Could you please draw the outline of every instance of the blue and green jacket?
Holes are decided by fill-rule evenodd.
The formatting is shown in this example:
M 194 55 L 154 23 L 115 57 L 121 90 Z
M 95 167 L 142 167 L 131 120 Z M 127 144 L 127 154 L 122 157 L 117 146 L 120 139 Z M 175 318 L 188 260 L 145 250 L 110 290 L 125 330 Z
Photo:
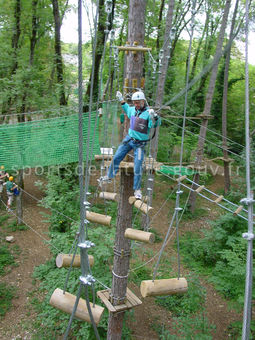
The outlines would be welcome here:
M 122 103 L 122 107 L 127 116 L 130 120 L 130 127 L 128 133 L 129 136 L 137 140 L 145 141 L 149 139 L 150 129 L 158 126 L 162 123 L 160 117 L 158 117 L 158 120 L 154 123 L 150 116 L 149 112 L 149 108 L 145 106 L 145 107 L 140 110 L 136 110 L 135 107 L 131 107 L 126 103 Z

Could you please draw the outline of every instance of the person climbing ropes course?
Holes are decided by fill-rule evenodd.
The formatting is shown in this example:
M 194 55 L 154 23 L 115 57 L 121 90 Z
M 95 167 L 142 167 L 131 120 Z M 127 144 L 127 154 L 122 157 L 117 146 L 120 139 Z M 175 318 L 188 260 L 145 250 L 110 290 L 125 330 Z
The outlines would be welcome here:
M 8 199 L 7 202 L 7 210 L 10 210 L 10 208 L 12 204 L 14 196 L 14 191 L 19 187 L 12 181 L 14 180 L 13 176 L 10 176 L 7 182 L 4 183 L 5 187 L 6 186 L 7 195 Z
M 100 177 L 99 182 L 100 184 L 110 182 L 116 175 L 119 169 L 120 162 L 122 161 L 129 151 L 134 150 L 134 183 L 133 181 L 134 196 L 138 199 L 142 199 L 141 189 L 142 167 L 144 156 L 144 151 L 146 144 L 150 139 L 150 129 L 155 128 L 161 124 L 161 119 L 155 111 L 147 106 L 147 102 L 144 93 L 141 91 L 134 92 L 132 96 L 133 107 L 126 103 L 121 92 L 117 91 L 116 97 L 120 102 L 125 113 L 130 120 L 130 125 L 128 133 L 119 146 L 111 163 L 106 176 Z

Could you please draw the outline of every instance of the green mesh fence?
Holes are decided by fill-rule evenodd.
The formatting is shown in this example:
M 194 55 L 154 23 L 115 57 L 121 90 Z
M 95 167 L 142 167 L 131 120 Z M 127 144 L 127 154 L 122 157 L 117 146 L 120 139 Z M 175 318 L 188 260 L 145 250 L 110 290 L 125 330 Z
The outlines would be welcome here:
M 41 120 L 9 125 L 4 125 L 0 126 L 0 165 L 4 165 L 6 170 L 21 169 L 27 167 L 45 166 L 65 164 L 78 161 L 79 140 L 78 133 L 78 114 L 68 116 Z M 90 142 L 90 152 L 89 150 L 90 159 L 100 152 L 98 137 L 98 128 L 95 129 L 96 112 L 91 113 Z M 84 161 L 86 158 L 89 118 L 87 112 L 83 116 L 83 149 Z

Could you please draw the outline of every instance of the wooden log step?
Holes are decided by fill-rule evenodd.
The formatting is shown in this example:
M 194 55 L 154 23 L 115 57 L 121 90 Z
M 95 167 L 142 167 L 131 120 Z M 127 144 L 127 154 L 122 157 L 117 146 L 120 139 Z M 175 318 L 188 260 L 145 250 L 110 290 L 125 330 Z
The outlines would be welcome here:
M 212 115 L 199 114 L 199 115 L 194 116 L 201 119 L 212 119 L 215 117 Z
M 50 299 L 50 305 L 58 309 L 70 314 L 72 313 L 74 305 L 76 300 L 76 296 L 71 294 L 67 292 L 64 293 L 62 289 L 57 288 L 53 293 Z M 91 322 L 87 307 L 86 301 L 80 297 L 79 301 L 75 315 L 75 317 L 79 319 L 87 322 Z M 96 324 L 97 326 L 100 321 L 101 317 L 104 310 L 104 308 L 98 305 L 93 305 L 93 303 L 90 303 L 91 311 Z
M 119 195 L 117 193 L 105 192 L 100 192 L 99 197 L 103 199 L 115 201 L 119 201 Z
M 147 232 L 140 230 L 129 228 L 128 227 L 125 231 L 125 237 L 129 239 L 138 241 L 148 243 L 154 243 L 155 239 L 155 235 L 153 233 L 149 232 Z
M 187 178 L 187 175 L 184 175 L 175 179 L 177 180 L 175 181 L 180 182 Z
M 95 154 L 94 159 L 98 161 L 100 160 L 104 160 L 102 159 L 107 160 L 112 160 L 113 156 L 111 155 L 96 155 Z
M 70 267 L 70 266 L 73 256 L 72 254 L 58 254 L 56 258 L 56 266 L 59 268 L 66 267 Z M 80 267 L 80 255 L 76 254 L 78 255 L 75 255 L 74 261 L 72 266 L 75 267 Z M 89 262 L 90 266 L 93 266 L 94 264 L 94 258 L 92 255 L 88 255 Z
M 135 200 L 135 201 L 131 198 L 133 197 L 132 195 L 129 199 L 129 203 L 134 205 L 136 208 L 140 210 L 145 214 L 151 215 L 152 211 L 153 213 L 153 208 L 148 205 L 140 200 Z
M 244 207 L 245 206 L 241 205 L 234 211 L 234 213 L 232 214 L 237 215 L 241 212 Z
M 221 196 L 220 196 L 216 199 L 213 201 L 216 203 L 220 203 L 224 197 L 222 194 Z
M 171 278 L 173 279 L 169 279 L 151 280 L 146 280 L 141 282 L 140 289 L 141 294 L 143 297 L 154 296 L 170 295 L 177 294 L 182 294 L 186 292 L 188 288 L 188 286 L 187 282 L 185 278 Z
M 114 305 L 112 304 L 110 300 L 110 290 L 106 289 L 107 290 L 97 291 L 97 295 L 105 305 L 108 310 L 113 313 L 120 312 L 129 309 L 133 308 L 143 303 L 142 302 L 128 287 L 127 289 L 126 298 L 124 302 L 122 300 L 120 304 Z
M 92 222 L 108 226 L 110 226 L 112 217 L 110 216 L 105 215 L 93 212 L 87 211 L 86 212 L 86 219 Z
M 201 186 L 200 186 L 194 191 L 198 193 L 199 193 L 203 190 L 205 186 L 203 185 Z
M 129 198 L 129 202 L 131 205 L 134 204 L 134 203 L 137 199 L 136 200 L 135 196 L 130 196 Z M 143 196 L 141 201 L 146 203 L 148 200 L 148 196 Z

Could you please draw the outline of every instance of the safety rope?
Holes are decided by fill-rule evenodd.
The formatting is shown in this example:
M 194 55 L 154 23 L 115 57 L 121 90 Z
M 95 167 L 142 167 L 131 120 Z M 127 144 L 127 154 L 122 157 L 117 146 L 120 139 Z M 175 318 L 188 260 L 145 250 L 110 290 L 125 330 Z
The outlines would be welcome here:
M 71 326 L 79 301 L 82 288 L 85 290 L 86 303 L 91 322 L 93 327 L 96 338 L 100 340 L 100 338 L 91 309 L 88 293 L 88 285 L 92 286 L 93 294 L 93 306 L 95 301 L 94 286 L 95 279 L 90 275 L 90 269 L 87 251 L 93 244 L 85 241 L 88 237 L 88 229 L 86 223 L 86 229 L 85 231 L 86 208 L 84 204 L 87 200 L 89 177 L 89 173 L 88 169 L 90 149 L 90 127 L 92 106 L 95 63 L 95 50 L 97 39 L 97 27 L 99 8 L 99 1 L 97 1 L 97 10 L 95 20 L 95 34 L 93 50 L 93 57 L 91 77 L 90 97 L 89 106 L 89 124 L 87 138 L 85 178 L 85 190 L 84 190 L 83 167 L 83 114 L 83 93 L 82 84 L 83 80 L 82 73 L 82 0 L 78 0 L 78 37 L 79 35 L 78 44 L 78 66 L 79 110 L 79 180 L 80 202 L 80 217 L 79 244 L 81 256 L 81 267 L 82 277 L 80 277 L 80 284 L 73 310 L 64 336 L 64 340 L 67 340 Z M 89 275 L 90 277 L 89 283 L 87 279 Z
M 202 139 L 206 142 L 207 142 L 213 145 L 219 149 L 223 150 L 223 148 L 222 146 L 215 143 L 209 140 L 205 137 L 199 137 Z M 171 124 L 172 125 L 181 129 L 183 129 L 183 127 L 173 122 L 172 120 L 162 117 L 161 119 Z M 241 159 L 244 159 L 241 155 L 234 152 L 235 151 L 228 150 L 228 153 Z M 191 135 L 196 136 L 197 136 L 197 134 L 187 129 L 184 129 L 184 131 Z M 253 161 L 250 162 L 253 164 L 255 164 L 255 162 Z

